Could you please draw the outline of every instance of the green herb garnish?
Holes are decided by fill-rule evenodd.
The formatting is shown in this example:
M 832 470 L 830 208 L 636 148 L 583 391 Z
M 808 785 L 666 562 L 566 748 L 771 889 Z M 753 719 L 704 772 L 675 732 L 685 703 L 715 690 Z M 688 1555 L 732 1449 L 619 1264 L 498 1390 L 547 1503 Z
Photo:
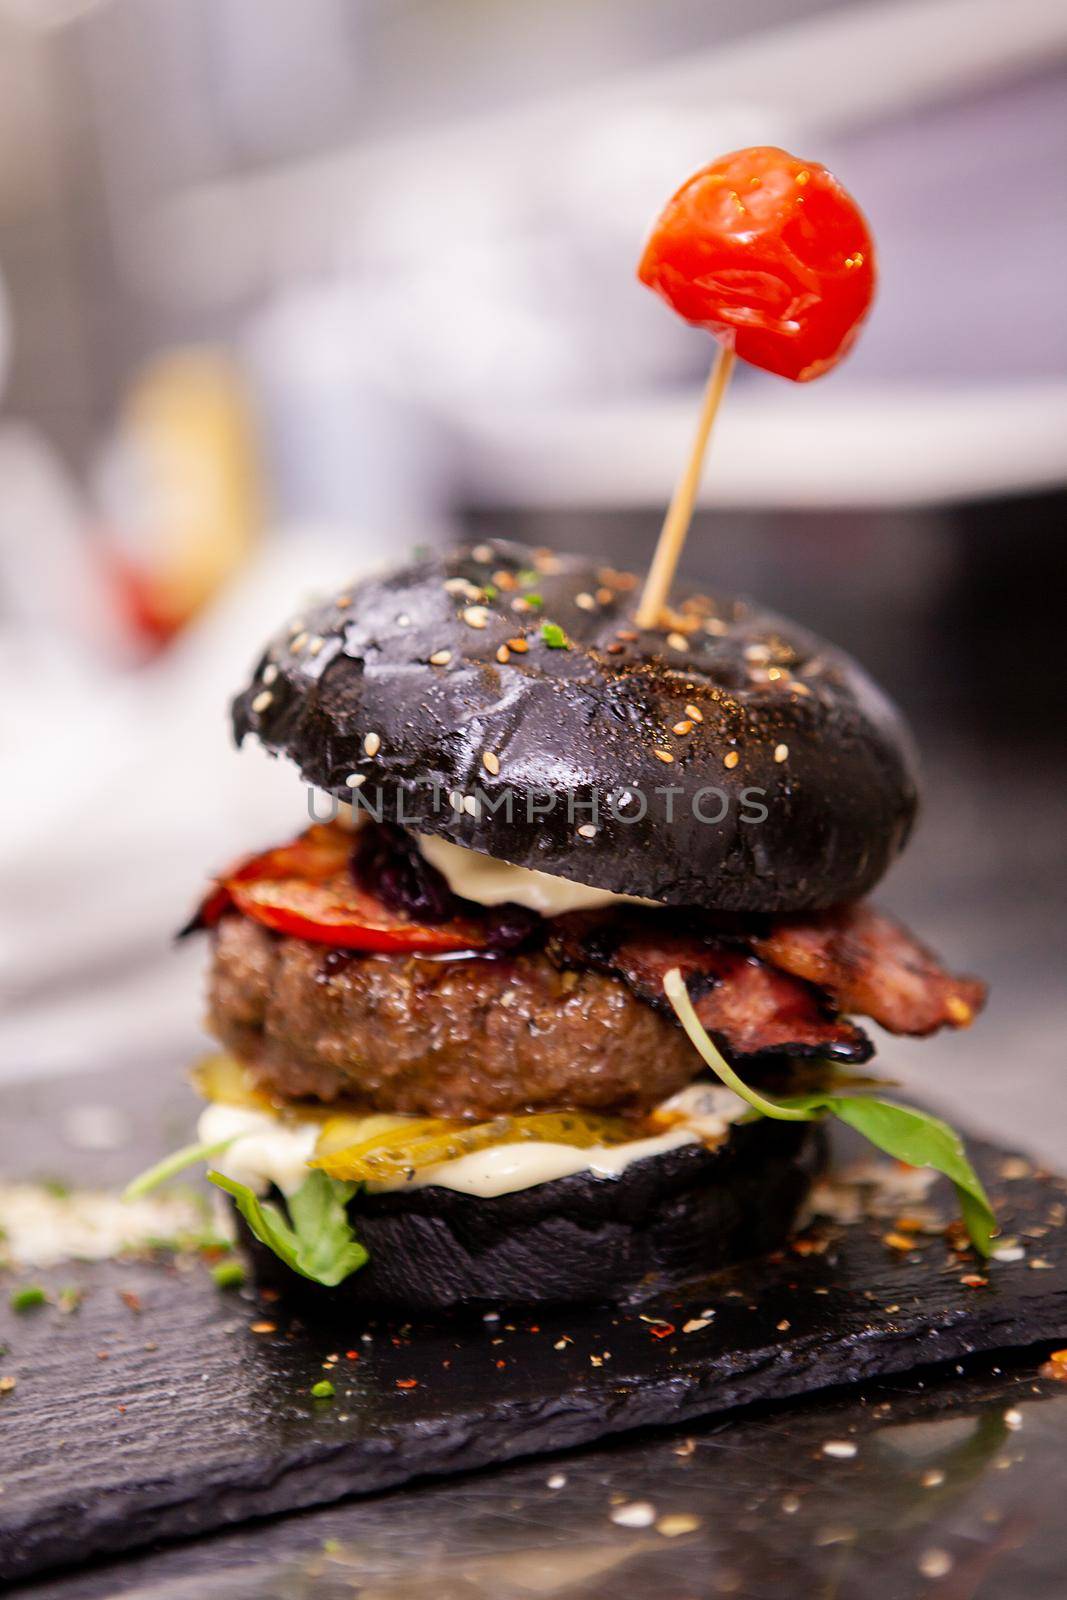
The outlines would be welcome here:
M 132 1180 L 123 1192 L 122 1199 L 128 1202 L 141 1197 L 189 1166 L 225 1150 L 234 1142 L 234 1137 L 221 1140 L 187 1145 L 160 1161 Z
M 316 1168 L 288 1200 L 288 1219 L 275 1203 L 260 1200 L 250 1188 L 212 1169 L 207 1178 L 231 1196 L 253 1235 L 298 1274 L 325 1286 L 334 1287 L 365 1264 L 369 1256 L 348 1222 L 345 1208 L 358 1186 L 329 1176 Z
M 541 593 L 530 593 L 521 596 L 527 607 L 537 609 L 542 607 L 544 603 Z
M 873 1145 L 908 1165 L 931 1168 L 947 1176 L 955 1188 L 965 1226 L 975 1248 L 988 1257 L 997 1222 L 981 1182 L 967 1158 L 960 1136 L 948 1124 L 919 1110 L 873 1097 L 836 1094 L 824 1091 L 772 1100 L 745 1084 L 720 1053 L 699 1021 L 679 969 L 673 968 L 664 978 L 664 991 L 691 1043 L 718 1078 L 763 1116 L 779 1120 L 814 1121 L 833 1114 L 867 1138 Z
M 328 1380 L 320 1380 L 313 1385 L 310 1390 L 311 1395 L 317 1399 L 329 1399 L 334 1397 L 336 1391 L 334 1385 Z
M 554 623 L 546 622 L 541 625 L 540 636 L 549 647 L 555 649 L 569 649 L 568 639 L 562 627 Z
M 237 1289 L 244 1285 L 246 1278 L 245 1269 L 240 1262 L 232 1260 L 219 1263 L 212 1268 L 211 1275 L 216 1286 L 221 1290 Z
M 535 569 L 520 569 L 516 574 L 516 580 L 520 587 L 525 588 L 530 587 L 538 582 L 539 575 Z
M 13 1291 L 9 1298 L 11 1309 L 18 1313 L 23 1313 L 41 1306 L 45 1304 L 47 1297 L 44 1289 L 36 1285 L 30 1285 Z

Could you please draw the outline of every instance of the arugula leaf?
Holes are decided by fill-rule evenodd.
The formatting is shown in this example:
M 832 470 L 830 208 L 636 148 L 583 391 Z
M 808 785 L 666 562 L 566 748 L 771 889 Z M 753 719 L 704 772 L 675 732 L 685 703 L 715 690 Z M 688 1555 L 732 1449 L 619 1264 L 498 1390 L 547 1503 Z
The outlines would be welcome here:
M 230 1195 L 254 1236 L 299 1275 L 328 1287 L 336 1286 L 367 1262 L 368 1254 L 349 1224 L 345 1208 L 357 1185 L 328 1177 L 322 1170 L 313 1170 L 301 1186 L 288 1200 L 289 1221 L 274 1203 L 261 1200 L 249 1187 L 212 1169 L 207 1178 Z
M 141 1197 L 189 1166 L 226 1150 L 234 1141 L 234 1136 L 220 1140 L 187 1145 L 169 1155 L 133 1179 L 123 1191 L 121 1198 L 128 1202 Z
M 891 1156 L 913 1166 L 931 1168 L 944 1174 L 954 1185 L 963 1220 L 973 1244 L 983 1256 L 989 1256 L 996 1220 L 984 1188 L 968 1159 L 961 1138 L 948 1124 L 922 1111 L 877 1098 L 836 1094 L 824 1091 L 772 1100 L 744 1083 L 714 1045 L 698 1018 L 679 969 L 673 968 L 664 978 L 664 991 L 690 1041 L 713 1072 L 761 1115 L 778 1120 L 817 1120 L 833 1114 Z

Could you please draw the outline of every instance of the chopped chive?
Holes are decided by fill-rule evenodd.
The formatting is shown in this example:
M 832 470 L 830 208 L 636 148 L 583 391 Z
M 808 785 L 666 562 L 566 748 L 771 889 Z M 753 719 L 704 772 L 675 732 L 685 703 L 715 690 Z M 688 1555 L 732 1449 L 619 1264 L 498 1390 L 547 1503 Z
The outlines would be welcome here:
M 312 1386 L 310 1392 L 313 1397 L 317 1399 L 331 1399 L 335 1394 L 335 1386 L 328 1380 L 321 1380 Z
M 551 649 L 568 649 L 568 641 L 565 632 L 558 624 L 547 622 L 542 624 L 540 631 L 541 638 Z
M 12 1292 L 9 1301 L 11 1308 L 19 1314 L 41 1306 L 46 1303 L 46 1295 L 44 1289 L 36 1285 L 30 1285 Z
M 218 1288 L 223 1290 L 240 1288 L 246 1282 L 246 1275 L 244 1267 L 239 1261 L 224 1261 L 213 1267 L 212 1272 L 213 1281 Z

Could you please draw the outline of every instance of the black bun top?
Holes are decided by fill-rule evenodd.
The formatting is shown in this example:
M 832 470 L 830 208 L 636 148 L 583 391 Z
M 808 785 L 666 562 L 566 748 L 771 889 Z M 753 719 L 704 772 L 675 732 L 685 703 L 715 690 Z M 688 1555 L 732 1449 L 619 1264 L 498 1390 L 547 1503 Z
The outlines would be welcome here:
M 918 800 L 908 733 L 894 707 L 850 658 L 805 630 L 745 602 L 694 594 L 678 599 L 664 630 L 638 630 L 632 622 L 638 580 L 589 560 L 492 540 L 370 578 L 294 620 L 274 638 L 232 711 L 236 739 L 254 732 L 265 747 L 293 758 L 307 782 L 412 827 L 510 862 L 621 893 L 733 912 L 771 913 L 815 909 L 862 896 L 877 882 L 906 841 Z

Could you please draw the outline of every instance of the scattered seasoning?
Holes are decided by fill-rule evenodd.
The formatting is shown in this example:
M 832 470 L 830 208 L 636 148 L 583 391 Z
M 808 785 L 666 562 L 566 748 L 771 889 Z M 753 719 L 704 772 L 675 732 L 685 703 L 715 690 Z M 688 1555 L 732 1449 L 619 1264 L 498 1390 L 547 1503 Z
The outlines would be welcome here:
M 799 1496 L 794 1493 L 788 1493 L 782 1498 L 781 1505 L 781 1509 L 784 1514 L 789 1515 L 794 1515 L 800 1508 L 801 1502 Z
M 610 1513 L 610 1518 L 614 1524 L 630 1528 L 643 1528 L 651 1526 L 656 1520 L 655 1508 L 648 1502 L 631 1502 L 615 1507 Z
M 277 1331 L 276 1324 L 268 1320 L 261 1320 L 250 1325 L 250 1331 L 255 1334 L 260 1335 L 264 1335 L 271 1334 Z
M 737 767 L 740 760 L 740 754 L 735 750 L 727 753 L 723 759 L 723 765 L 728 769 L 733 769 Z
M 568 649 L 568 642 L 564 630 L 556 623 L 546 622 L 541 625 L 540 635 L 545 644 L 551 649 Z
M 690 720 L 682 720 L 673 725 L 672 732 L 677 735 L 682 736 L 689 734 L 692 730 L 694 723 Z
M 335 1387 L 331 1381 L 325 1379 L 317 1382 L 311 1387 L 310 1392 L 315 1399 L 332 1399 L 335 1394 Z
M 278 666 L 272 662 L 267 664 L 264 668 L 261 676 L 263 684 L 268 686 L 274 683 L 278 676 Z
M 560 1471 L 551 1475 L 546 1481 L 546 1485 L 549 1489 L 558 1490 L 566 1486 L 567 1480 L 566 1475 Z
M 449 793 L 449 803 L 456 812 L 463 812 L 463 795 L 459 790 L 454 790 Z
M 310 641 L 308 648 L 310 655 L 315 656 L 322 650 L 325 640 L 319 636 L 314 636 Z
M 523 637 L 515 637 L 507 640 L 507 647 L 514 653 L 523 654 L 528 651 L 528 643 Z
M 577 831 L 580 836 L 586 839 L 591 839 L 595 837 L 598 830 L 594 824 L 587 823 L 579 826 Z
M 622 643 L 614 642 L 606 646 L 606 653 L 610 655 L 618 655 L 624 653 L 625 647 Z
M 1025 1259 L 1025 1248 L 1018 1245 L 1002 1245 L 993 1250 L 992 1259 L 1002 1263 L 1013 1263 Z
M 506 664 L 510 658 L 510 650 L 506 644 L 502 644 L 496 651 L 496 659 L 499 664 Z
M 17 1379 L 12 1375 L 4 1375 L 0 1377 L 0 1395 L 12 1393 L 15 1389 L 17 1384 Z
M 770 649 L 766 644 L 754 643 L 744 647 L 743 654 L 746 660 L 755 663 L 765 664 L 770 658 Z
M 587 592 L 579 592 L 575 597 L 575 605 L 581 609 L 588 611 L 592 611 L 596 609 L 596 601 L 593 596 Z
M 291 653 L 297 654 L 302 650 L 308 639 L 308 633 L 301 631 L 292 640 L 289 647 Z
M 854 1442 L 843 1440 L 829 1440 L 822 1443 L 821 1450 L 823 1455 L 835 1459 L 850 1459 L 856 1456 L 858 1448 Z
M 918 1570 L 925 1578 L 936 1579 L 946 1576 L 953 1567 L 953 1559 L 948 1552 L 939 1548 L 931 1548 L 921 1555 L 918 1562 Z
M 17 1313 L 23 1313 L 41 1306 L 45 1304 L 47 1298 L 44 1289 L 36 1285 L 30 1285 L 13 1291 L 8 1299 L 11 1309 Z
M 493 775 L 498 775 L 500 771 L 500 762 L 498 757 L 493 751 L 485 751 L 482 755 L 482 764 L 489 773 Z
M 699 707 L 694 704 L 687 704 L 685 707 L 686 716 L 694 723 L 701 723 L 703 720 L 703 714 Z
M 479 811 L 477 798 L 473 795 L 464 796 L 463 805 L 464 811 L 471 816 L 477 818 Z
M 216 1287 L 222 1290 L 240 1288 L 246 1282 L 246 1274 L 243 1266 L 239 1261 L 220 1262 L 212 1268 L 212 1277 Z
M 989 1279 L 986 1277 L 976 1273 L 968 1273 L 961 1276 L 960 1281 L 964 1286 L 974 1289 L 988 1287 Z
M 783 763 L 787 760 L 789 753 L 789 746 L 785 743 L 780 743 L 775 746 L 773 754 L 774 761 L 779 764 Z
M 377 755 L 381 747 L 381 740 L 380 735 L 375 732 L 371 732 L 366 734 L 363 740 L 363 745 L 364 753 L 369 757 L 373 757 Z
M 611 604 L 615 598 L 613 590 L 609 587 L 603 586 L 596 590 L 595 597 L 598 603 L 603 606 Z
M 671 764 L 674 760 L 673 754 L 669 751 L 656 747 L 653 752 L 656 757 L 662 762 L 666 764 Z
M 689 1334 L 700 1331 L 710 1324 L 711 1318 L 707 1316 L 692 1318 L 683 1324 L 682 1330 L 683 1334 Z
M 489 613 L 485 605 L 472 605 L 465 608 L 462 613 L 462 619 L 469 626 L 475 629 L 483 629 L 487 626 L 489 619 Z
M 346 609 L 351 606 L 351 596 L 345 594 L 337 597 L 335 603 L 338 609 Z
M 493 552 L 491 547 L 487 544 L 482 543 L 474 547 L 471 552 L 472 559 L 481 564 L 487 564 L 491 562 L 493 558 Z
M 778 1332 L 786 1332 L 790 1330 L 791 1324 L 788 1319 L 782 1319 L 775 1325 Z
M 728 625 L 724 620 L 717 618 L 710 618 L 705 622 L 704 626 L 706 632 L 713 636 L 720 637 L 728 633 Z
M 366 775 L 358 773 L 353 773 L 348 775 L 346 782 L 349 788 L 358 788 L 364 785 L 366 781 Z
M 258 714 L 266 710 L 272 704 L 273 698 L 273 693 L 269 690 L 264 690 L 255 696 L 251 703 L 251 708 L 254 713 Z
M 629 629 L 617 629 L 617 637 L 626 642 L 635 642 L 639 637 L 636 631 Z
M 700 1519 L 693 1514 L 677 1513 L 661 1517 L 656 1523 L 656 1531 L 664 1537 L 673 1538 L 696 1531 L 700 1525 Z
M 468 580 L 461 577 L 454 577 L 444 581 L 443 587 L 445 592 L 472 600 L 477 598 L 481 593 L 480 589 Z
M 506 570 L 502 569 L 497 571 L 493 572 L 492 577 L 493 582 L 499 590 L 508 591 L 513 591 L 517 586 L 517 580 L 511 573 Z
M 967 1026 L 973 1019 L 974 1013 L 972 1007 L 958 995 L 951 994 L 947 997 L 945 1003 L 946 1010 L 952 1021 L 961 1026 Z
M 892 1250 L 904 1253 L 911 1251 L 916 1245 L 915 1237 L 899 1232 L 889 1232 L 883 1236 L 883 1243 Z
M 922 1488 L 933 1488 L 938 1487 L 945 1482 L 945 1472 L 941 1469 L 935 1468 L 925 1470 L 920 1480 Z
M 417 1387 L 418 1380 L 414 1378 L 400 1379 L 395 1380 L 395 1386 L 400 1389 L 405 1390 L 409 1390 Z
M 666 641 L 669 647 L 677 651 L 685 651 L 688 647 L 688 641 L 685 635 L 676 631 L 668 633 Z
M 1048 1359 L 1039 1369 L 1040 1375 L 1061 1382 L 1067 1382 L 1067 1348 L 1051 1352 Z

